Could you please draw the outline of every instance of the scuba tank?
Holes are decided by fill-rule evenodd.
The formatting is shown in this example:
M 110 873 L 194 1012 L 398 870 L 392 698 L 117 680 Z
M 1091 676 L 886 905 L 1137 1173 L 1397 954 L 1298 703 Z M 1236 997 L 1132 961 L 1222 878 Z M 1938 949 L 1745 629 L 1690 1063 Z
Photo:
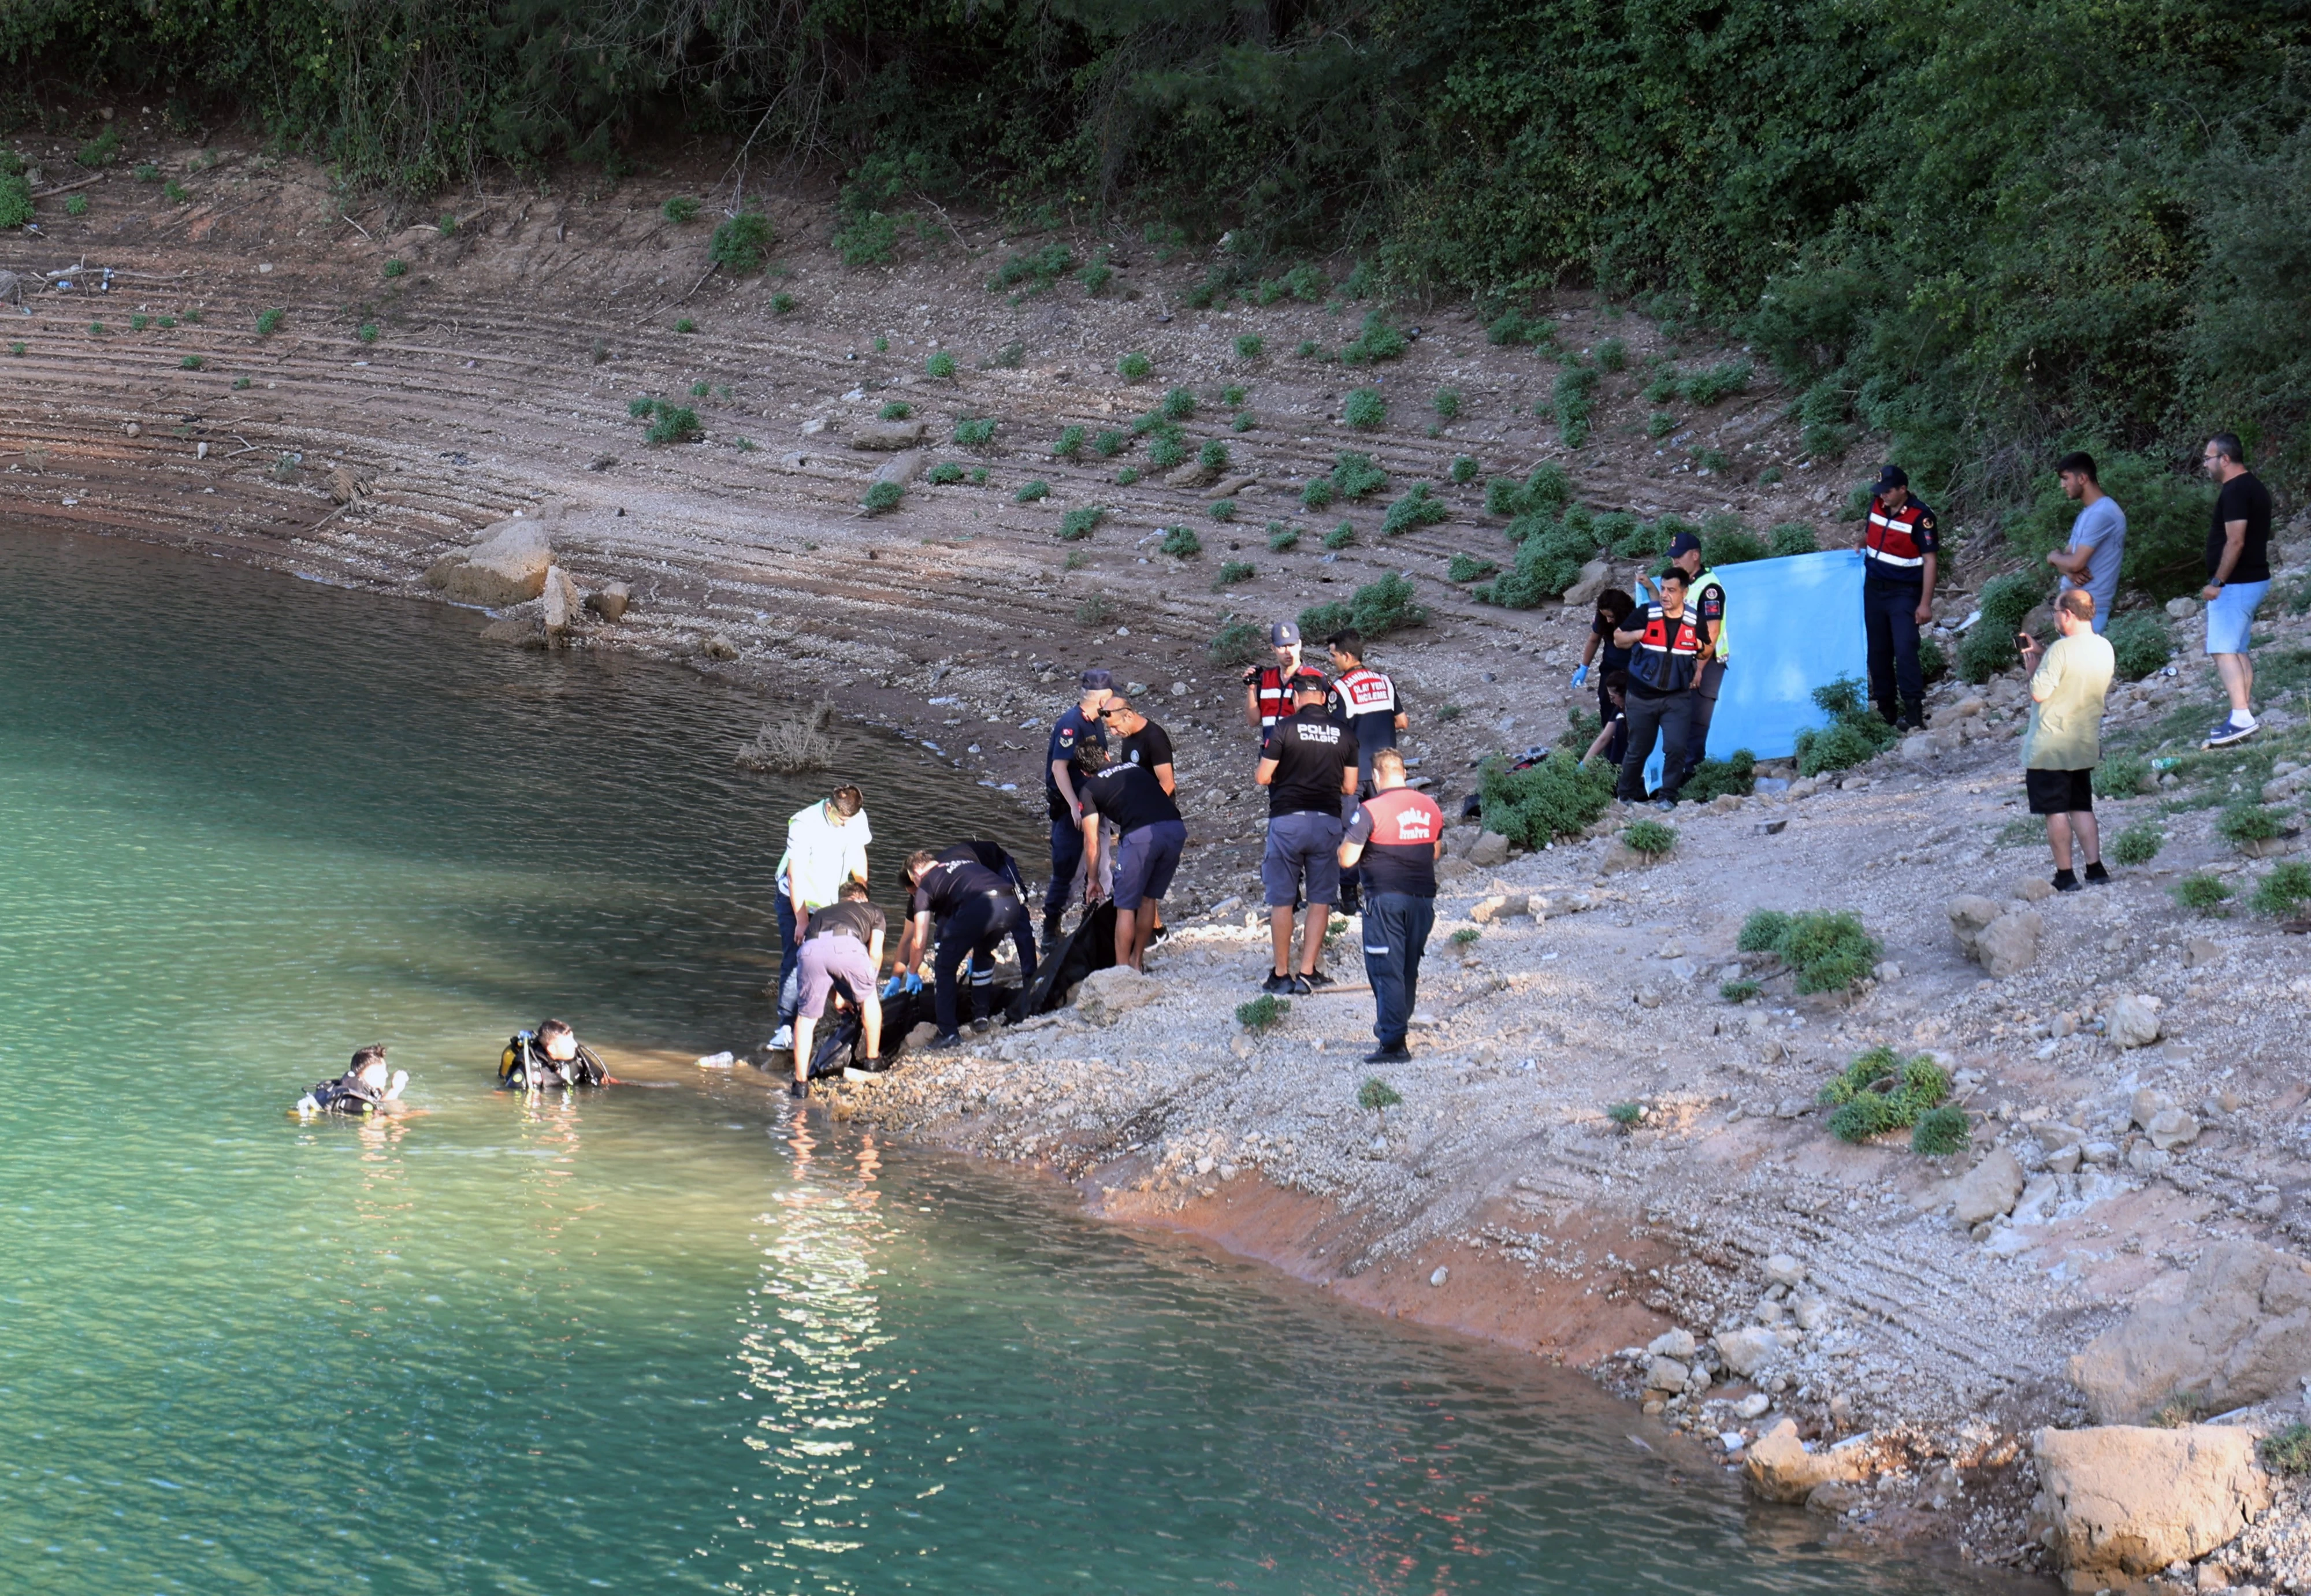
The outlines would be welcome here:
M 607 1068 L 589 1047 L 578 1042 L 575 1058 L 566 1062 L 551 1059 L 533 1031 L 525 1030 L 516 1033 L 501 1052 L 498 1076 L 501 1085 L 522 1090 L 536 1090 L 582 1086 L 601 1086 L 607 1083 Z

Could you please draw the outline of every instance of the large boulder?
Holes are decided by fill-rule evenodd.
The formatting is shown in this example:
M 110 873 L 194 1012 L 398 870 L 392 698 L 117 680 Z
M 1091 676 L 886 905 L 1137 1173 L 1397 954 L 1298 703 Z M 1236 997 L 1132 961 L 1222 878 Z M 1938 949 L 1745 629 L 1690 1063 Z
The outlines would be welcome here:
M 922 442 L 927 424 L 921 420 L 875 421 L 861 423 L 851 430 L 850 443 L 853 449 L 891 451 L 911 449 Z
M 501 607 L 540 597 L 554 557 L 546 528 L 538 519 L 515 517 L 487 528 L 482 539 L 467 550 L 462 561 L 438 563 L 429 574 L 452 600 L 491 608 Z
M 1798 1435 L 1794 1420 L 1784 1417 L 1749 1446 L 1744 1463 L 1747 1478 L 1759 1496 L 1773 1502 L 1802 1503 L 1819 1487 L 1833 1482 L 1853 1482 L 1868 1477 L 1870 1461 L 1862 1446 L 1810 1451 Z
M 1958 1219 L 1969 1226 L 2009 1213 L 2014 1207 L 2025 1186 L 2025 1174 L 2019 1161 L 2011 1151 L 2002 1147 L 1994 1149 L 1954 1183 L 1951 1189 Z
M 558 637 L 567 634 L 583 606 L 583 593 L 560 565 L 549 566 L 542 590 L 543 610 L 542 620 L 548 636 Z
M 1480 833 L 1466 856 L 1471 865 L 1479 868 L 1495 868 L 1505 862 L 1509 855 L 1510 841 L 1501 833 L 1486 831 Z
M 2124 1322 L 2097 1337 L 2069 1362 L 2069 1378 L 2085 1393 L 2092 1417 L 2105 1426 L 2138 1423 L 2179 1391 L 2191 1391 L 2218 1411 L 2296 1390 L 2298 1378 L 2311 1369 L 2311 1263 L 2243 1238 L 2210 1247 L 2173 1300 L 2143 1304 Z
M 1585 563 L 1576 580 L 1563 594 L 1564 602 L 1570 607 L 1584 608 L 1593 605 L 1604 590 L 1612 584 L 1611 567 L 1606 560 L 1599 559 Z
M 1782 1349 L 1780 1341 L 1772 1330 L 1762 1327 L 1751 1326 L 1716 1334 L 1713 1340 L 1722 1364 L 1731 1374 L 1746 1378 L 1755 1374 Z
M 2002 906 L 1994 900 L 1976 894 L 1963 894 L 1950 899 L 1945 909 L 1954 934 L 1963 954 L 1969 959 L 1976 958 L 1980 933 L 2002 915 Z
M 2041 1507 L 2054 1526 L 2053 1548 L 2064 1565 L 2084 1571 L 2141 1576 L 2202 1556 L 2233 1539 L 2272 1503 L 2272 1483 L 2255 1464 L 2252 1433 L 2222 1426 L 2190 1426 L 2174 1429 L 2123 1426 L 2038 1431 L 2033 1442 L 2043 1495 Z
M 1976 942 L 1975 957 L 1992 979 L 2003 979 L 2022 970 L 2035 961 L 2043 932 L 2043 920 L 2036 911 L 2022 911 L 2001 915 L 1981 932 Z
M 2120 1048 L 2132 1049 L 2150 1045 L 2161 1040 L 2162 1027 L 2153 1000 L 2139 995 L 2125 995 L 2113 1003 L 2106 1017 L 2106 1035 Z
M 1121 964 L 1094 972 L 1080 983 L 1074 1001 L 1080 1017 L 1094 1025 L 1111 1024 L 1124 1013 L 1156 1000 L 1164 994 L 1164 983 Z

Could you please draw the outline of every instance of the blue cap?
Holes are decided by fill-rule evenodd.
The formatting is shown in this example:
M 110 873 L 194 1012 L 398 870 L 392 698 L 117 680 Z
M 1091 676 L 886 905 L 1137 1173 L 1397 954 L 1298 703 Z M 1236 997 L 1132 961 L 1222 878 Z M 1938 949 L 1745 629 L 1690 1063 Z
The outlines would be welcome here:
M 1876 492 L 1882 493 L 1891 487 L 1905 487 L 1910 484 L 1906 474 L 1899 466 L 1887 463 L 1881 469 L 1876 486 Z
M 1272 625 L 1270 631 L 1271 647 L 1288 647 L 1297 645 L 1301 642 L 1301 634 L 1295 624 L 1286 621 L 1278 621 Z
M 1692 532 L 1680 532 L 1674 536 L 1668 549 L 1668 557 L 1674 559 L 1686 554 L 1699 551 L 1702 545 L 1699 537 Z
M 1079 677 L 1079 688 L 1084 692 L 1113 690 L 1115 681 L 1111 672 L 1103 668 L 1094 667 L 1083 671 Z

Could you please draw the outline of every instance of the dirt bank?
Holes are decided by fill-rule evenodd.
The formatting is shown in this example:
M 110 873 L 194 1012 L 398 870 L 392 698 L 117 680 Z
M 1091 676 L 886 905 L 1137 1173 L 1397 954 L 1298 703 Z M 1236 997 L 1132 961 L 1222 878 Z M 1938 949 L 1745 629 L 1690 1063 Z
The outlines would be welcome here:
M 1668 863 L 1605 875 L 1609 834 L 1456 872 L 1442 915 L 1400 1107 L 1358 1109 L 1370 1000 L 1352 989 L 1306 999 L 1264 1037 L 1234 1026 L 1266 957 L 1242 900 L 1263 824 L 1234 676 L 1204 651 L 1226 615 L 1283 615 L 1408 571 L 1432 617 L 1379 650 L 1411 702 L 1410 754 L 1449 801 L 1480 753 L 1550 740 L 1564 726 L 1583 615 L 1482 607 L 1448 577 L 1452 556 L 1506 557 L 1479 488 L 1449 484 L 1454 457 L 1514 476 L 1554 458 L 1596 507 L 1808 523 L 1831 541 L 1845 474 L 1808 458 L 1766 378 L 1650 438 L 1649 356 L 1687 371 L 1740 355 L 1572 295 L 1548 307 L 1572 348 L 1622 340 L 1627 365 L 1600 379 L 1594 440 L 1574 453 L 1531 414 L 1558 368 L 1490 343 L 1467 307 L 1398 310 L 1409 351 L 1369 373 L 1291 354 L 1349 340 L 1365 307 L 1339 301 L 1197 311 L 1182 298 L 1204 263 L 1124 243 L 1103 298 L 1070 282 L 1015 298 L 980 283 L 1018 245 L 963 216 L 937 251 L 896 268 L 847 272 L 827 254 L 815 196 L 775 196 L 776 270 L 742 282 L 706 273 L 705 227 L 667 222 L 657 205 L 696 175 L 461 199 L 453 232 L 343 209 L 312 171 L 222 148 L 214 165 L 155 146 L 189 204 L 116 173 L 4 253 L 13 270 L 111 266 L 111 293 L 48 291 L 3 326 L 0 497 L 10 521 L 152 537 L 378 591 L 434 597 L 423 573 L 493 520 L 545 510 L 559 560 L 588 589 L 623 580 L 636 602 L 620 623 L 581 619 L 571 645 L 634 650 L 909 732 L 973 780 L 1034 794 L 1042 728 L 1080 663 L 1105 663 L 1161 699 L 1196 842 L 1181 934 L 1153 963 L 1162 995 L 1104 1028 L 1066 1016 L 829 1095 L 833 1111 L 1064 1174 L 1118 1220 L 1187 1226 L 1374 1308 L 1486 1335 L 1583 1367 L 1737 1458 L 1781 1416 L 1823 1442 L 1868 1433 L 1883 1484 L 1822 1504 L 1839 1536 L 1935 1536 L 1985 1562 L 2037 1559 L 2027 1433 L 2088 1416 L 2066 1361 L 2231 1240 L 2292 1249 L 2303 1236 L 2302 951 L 2265 918 L 2191 919 L 2167 889 L 2196 868 L 2247 887 L 2260 870 L 2215 833 L 2216 805 L 2305 754 L 2303 682 L 2277 668 L 2259 764 L 2113 804 L 2106 828 L 2158 817 L 2164 850 L 2106 889 L 2024 904 L 2046 868 L 2013 775 L 2020 684 L 1936 692 L 1934 731 L 1836 784 L 1682 812 Z M 1974 1129 L 1968 1154 L 1941 1160 L 1828 1137 L 1812 1100 L 1847 1060 L 1876 1044 L 1945 1055 Z M 1806 999 L 1733 944 L 1757 907 L 1853 909 L 1886 944 L 1887 967 L 1857 994 Z M 1053 457 L 1064 427 L 1121 431 L 1176 386 L 1197 396 L 1189 439 L 1226 442 L 1236 519 L 1211 517 L 1211 484 L 1117 483 L 1117 458 Z M 2042 917 L 2036 960 L 1998 980 L 1961 958 L 1944 907 L 1960 892 Z M 2121 698 L 2113 730 L 2144 746 L 2210 718 L 2214 697 L 2192 658 Z M 894 401 L 929 425 L 903 508 L 863 519 L 859 499 L 893 454 L 847 447 Z M 1396 484 L 1370 504 L 1302 512 L 1299 489 L 1345 449 L 1372 454 Z M 1987 1219 L 1958 1220 L 1959 1182 L 1991 1149 L 2011 1155 L 2023 1184 Z M 650 396 L 695 407 L 704 441 L 650 446 L 628 402 Z M 1381 507 L 1416 480 L 1435 484 L 1443 521 L 1384 535 Z M 2106 1033 L 2122 999 L 2157 998 L 2159 1040 L 2128 1049 Z M 1390 425 L 1366 432 L 1341 420 L 1346 391 L 1370 380 L 1390 398 Z M 2182 1141 L 2134 1122 L 2146 1087 L 2194 1121 Z M 1647 1347 L 1682 1330 L 1696 1338 L 1672 1388 Z M 1961 554 L 1942 607 L 1960 620 L 1981 570 Z M 1200 559 L 1156 553 L 1162 528 L 1197 528 Z M 1064 510 L 1107 509 L 1088 541 L 1057 537 Z M 957 419 L 992 416 L 991 445 L 946 445 Z M 1542 913 L 1476 918 L 1484 900 L 1518 895 Z M 946 460 L 989 473 L 986 485 L 927 480 Z M 2275 653 L 2304 648 L 2301 618 L 2279 614 Z M 1125 351 L 1151 357 L 1146 383 L 1114 375 Z M 1725 982 L 1756 978 L 1763 997 L 1727 1003 Z M 1271 553 L 1268 522 L 1304 536 Z M 1214 591 L 1226 559 L 1254 568 Z

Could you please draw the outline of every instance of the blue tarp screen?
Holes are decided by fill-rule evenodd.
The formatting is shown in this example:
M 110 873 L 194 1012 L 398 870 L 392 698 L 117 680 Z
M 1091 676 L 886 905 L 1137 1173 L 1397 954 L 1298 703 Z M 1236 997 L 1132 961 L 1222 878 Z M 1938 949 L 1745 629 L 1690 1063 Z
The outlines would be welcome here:
M 1844 550 L 1736 563 L 1716 572 L 1725 590 L 1731 658 L 1709 736 L 1707 754 L 1721 759 L 1743 747 L 1761 760 L 1792 755 L 1799 731 L 1826 725 L 1828 718 L 1811 701 L 1812 691 L 1845 675 L 1866 681 L 1866 639 L 1862 610 L 1862 559 L 1858 551 Z M 1658 748 L 1648 766 L 1648 781 L 1659 784 L 1661 757 Z M 1635 590 L 1641 604 L 1647 599 L 1640 587 Z

